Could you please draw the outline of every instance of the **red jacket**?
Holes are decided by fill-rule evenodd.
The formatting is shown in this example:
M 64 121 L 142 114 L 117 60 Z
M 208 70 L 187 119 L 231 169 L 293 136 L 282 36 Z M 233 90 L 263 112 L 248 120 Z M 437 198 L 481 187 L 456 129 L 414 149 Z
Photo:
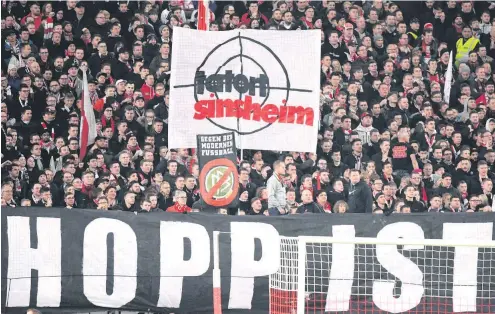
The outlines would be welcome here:
M 155 91 L 153 86 L 148 86 L 147 84 L 143 84 L 143 85 L 140 89 L 146 102 L 147 102 L 152 99 L 153 99 L 155 95 Z
M 246 13 L 241 17 L 241 23 L 248 25 L 249 25 L 252 19 L 250 15 L 250 12 Z M 260 13 L 258 13 L 259 17 L 258 19 L 262 19 L 266 25 L 267 23 L 268 25 L 268 18 L 264 15 Z
M 485 93 L 484 93 L 476 99 L 476 104 L 485 104 L 485 105 L 487 104 L 489 99 L 487 98 Z
M 38 30 L 41 25 L 42 20 L 42 16 L 40 15 L 36 17 L 32 16 L 32 15 L 30 12 L 29 14 L 22 18 L 21 21 L 21 25 L 23 25 L 25 24 L 28 17 L 32 17 L 34 21 L 35 29 Z
M 187 212 L 191 212 L 192 210 L 191 208 L 186 205 L 182 206 L 181 206 L 177 203 L 173 204 L 175 205 L 169 207 L 166 211 L 169 212 L 182 213 Z

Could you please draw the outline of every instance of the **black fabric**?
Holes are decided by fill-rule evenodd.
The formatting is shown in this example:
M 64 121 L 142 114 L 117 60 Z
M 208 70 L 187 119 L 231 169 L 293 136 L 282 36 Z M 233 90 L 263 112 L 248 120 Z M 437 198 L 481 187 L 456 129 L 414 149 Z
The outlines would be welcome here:
M 357 236 L 374 237 L 387 225 L 400 222 L 408 222 L 419 226 L 427 239 L 442 239 L 445 223 L 485 223 L 494 221 L 494 213 L 467 214 L 459 213 L 393 215 L 358 215 L 352 214 L 302 215 L 274 217 L 257 216 L 241 217 L 192 213 L 186 215 L 158 212 L 139 214 L 116 211 L 100 211 L 84 209 L 72 209 L 7 207 L 2 209 L 2 300 L 5 300 L 8 289 L 7 271 L 9 264 L 9 249 L 14 250 L 7 236 L 9 219 L 16 217 L 27 217 L 32 229 L 43 216 L 60 219 L 61 229 L 62 287 L 61 308 L 39 309 L 45 313 L 60 313 L 101 311 L 106 310 L 91 304 L 84 295 L 82 271 L 83 243 L 87 226 L 99 218 L 111 219 L 128 225 L 136 235 L 138 260 L 136 298 L 118 310 L 145 311 L 168 313 L 212 313 L 212 260 L 207 272 L 201 276 L 184 278 L 180 310 L 156 307 L 159 289 L 160 263 L 160 222 L 185 222 L 204 226 L 211 239 L 213 231 L 228 232 L 219 237 L 221 252 L 220 264 L 222 283 L 222 305 L 226 313 L 267 313 L 269 301 L 269 285 L 267 277 L 255 278 L 252 310 L 228 309 L 230 287 L 230 231 L 232 222 L 271 224 L 282 236 L 331 236 L 336 227 L 353 226 Z M 399 250 L 402 254 L 418 265 L 425 275 L 438 273 L 440 277 L 424 278 L 429 282 L 428 291 L 452 292 L 453 249 L 436 249 L 433 257 L 438 258 L 439 264 L 422 265 L 420 250 Z M 356 246 L 353 294 L 371 294 L 373 283 L 377 278 L 395 280 L 376 260 L 375 251 Z M 495 289 L 495 275 L 487 272 L 495 267 L 494 250 L 483 249 L 484 254 L 479 253 L 478 266 L 486 271 L 478 278 L 478 298 L 477 313 L 495 313 L 495 304 L 488 294 Z M 452 313 L 452 300 L 439 295 L 438 298 L 423 298 L 422 303 L 412 311 L 420 313 Z M 351 297 L 351 311 L 344 313 L 384 313 L 373 307 L 371 299 L 359 305 L 357 297 Z M 308 266 L 321 262 L 331 268 L 330 247 L 326 248 L 328 254 L 311 255 L 311 247 L 308 247 Z M 32 278 L 30 306 L 36 307 L 36 278 Z M 2 303 L 2 313 L 26 313 L 26 308 L 8 308 Z M 316 275 L 323 284 L 328 280 L 328 271 Z M 260 256 L 260 246 L 255 246 L 254 256 Z M 31 234 L 31 243 L 34 248 L 36 235 Z M 184 257 L 188 256 L 189 245 L 185 245 Z M 108 263 L 114 263 L 112 254 Z M 114 282 L 110 276 L 108 283 Z

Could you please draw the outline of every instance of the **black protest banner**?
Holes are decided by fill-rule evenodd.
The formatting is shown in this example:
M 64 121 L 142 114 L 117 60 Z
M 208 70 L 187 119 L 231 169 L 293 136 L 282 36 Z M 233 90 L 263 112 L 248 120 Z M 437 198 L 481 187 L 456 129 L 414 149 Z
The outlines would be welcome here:
M 361 214 L 297 215 L 284 217 L 228 216 L 223 215 L 156 213 L 137 214 L 125 212 L 51 208 L 4 208 L 2 212 L 2 313 L 24 313 L 27 307 L 36 307 L 51 313 L 84 312 L 112 309 L 169 313 L 212 313 L 213 231 L 220 231 L 219 241 L 222 305 L 226 313 L 268 313 L 270 305 L 273 313 L 293 313 L 295 291 L 282 291 L 268 280 L 270 274 L 290 265 L 284 258 L 298 253 L 282 254 L 289 246 L 282 248 L 280 236 L 293 237 L 298 236 L 373 237 L 377 242 L 400 238 L 418 241 L 425 239 L 442 239 L 450 243 L 474 236 L 481 242 L 493 240 L 495 214 L 490 213 L 468 214 L 423 214 L 386 216 Z M 425 253 L 420 246 L 393 246 L 393 250 L 384 250 L 377 245 L 366 248 L 356 246 L 356 250 L 328 247 L 325 252 L 322 245 L 308 249 L 308 269 L 321 271 L 308 271 L 306 283 L 315 288 L 337 283 L 332 276 L 344 274 L 351 265 L 349 298 L 338 313 L 495 313 L 495 249 L 485 249 L 433 247 Z M 329 290 L 323 289 L 308 296 L 306 305 L 310 313 L 322 313 Z M 380 303 L 380 294 L 397 294 L 389 305 Z M 409 284 L 406 277 L 421 272 L 418 283 Z M 282 281 L 290 279 L 288 275 L 277 277 Z M 417 303 L 411 304 L 412 296 L 418 297 Z
M 202 199 L 206 204 L 215 207 L 228 207 L 237 197 L 239 186 L 237 166 L 235 138 L 234 132 L 211 135 L 197 135 L 197 153 L 200 170 L 200 191 Z

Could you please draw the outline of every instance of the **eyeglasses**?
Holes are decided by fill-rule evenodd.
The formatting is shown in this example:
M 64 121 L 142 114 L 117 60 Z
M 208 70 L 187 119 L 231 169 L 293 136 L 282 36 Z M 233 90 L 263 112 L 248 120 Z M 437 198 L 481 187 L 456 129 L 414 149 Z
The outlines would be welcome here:
M 183 196 L 181 197 L 176 197 L 179 199 L 187 199 L 187 197 Z

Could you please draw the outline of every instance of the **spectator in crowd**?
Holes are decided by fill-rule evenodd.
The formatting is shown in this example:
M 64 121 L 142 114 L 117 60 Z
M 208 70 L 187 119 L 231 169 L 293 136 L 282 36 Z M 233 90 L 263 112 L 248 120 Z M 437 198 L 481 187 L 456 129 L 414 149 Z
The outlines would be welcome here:
M 345 201 L 341 200 L 336 202 L 333 208 L 333 212 L 335 213 L 342 214 L 347 213 L 349 208 L 347 203 Z
M 296 213 L 301 214 L 310 213 L 315 214 L 319 214 L 324 213 L 324 210 L 313 200 L 313 196 L 311 191 L 307 189 L 304 189 L 301 194 L 302 205 L 298 207 Z
M 354 213 L 371 213 L 373 205 L 373 199 L 371 191 L 369 187 L 366 183 L 361 180 L 361 175 L 359 170 L 355 169 L 351 169 L 349 173 L 350 179 L 349 194 L 348 198 L 349 208 L 349 212 Z
M 167 208 L 166 212 L 182 213 L 186 213 L 191 212 L 191 208 L 187 206 L 187 196 L 186 192 L 180 190 L 176 190 L 174 193 L 174 205 L 171 206 Z
M 273 167 L 274 172 L 272 176 L 268 180 L 267 184 L 268 196 L 268 209 L 276 208 L 281 214 L 286 214 L 286 194 L 284 184 L 284 179 L 286 172 L 284 161 L 278 160 L 274 162 Z

